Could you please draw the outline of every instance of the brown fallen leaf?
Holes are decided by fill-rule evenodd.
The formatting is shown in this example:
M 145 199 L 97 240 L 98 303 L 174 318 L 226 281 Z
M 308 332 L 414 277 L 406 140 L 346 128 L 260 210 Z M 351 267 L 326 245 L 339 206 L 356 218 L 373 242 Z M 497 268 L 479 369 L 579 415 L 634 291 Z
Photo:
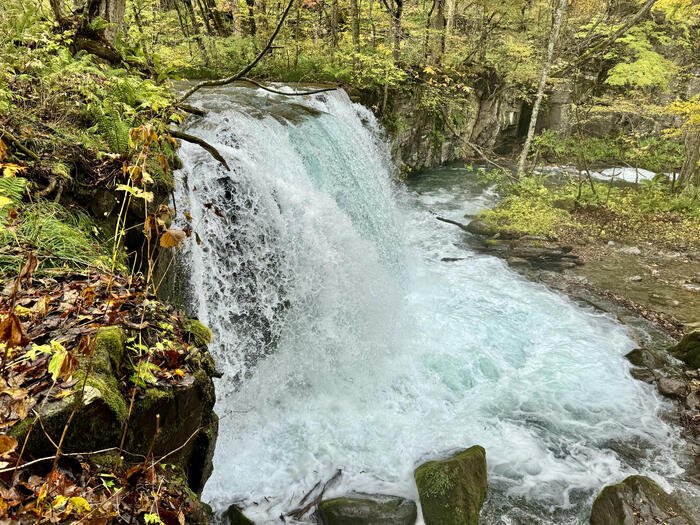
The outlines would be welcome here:
M 4 435 L 0 435 L 0 456 L 3 456 L 12 452 L 17 448 L 18 444 L 17 440 L 10 436 Z
M 186 238 L 186 233 L 182 230 L 170 228 L 164 232 L 160 239 L 160 246 L 167 248 L 172 247 L 176 247 Z
M 23 327 L 21 322 L 14 312 L 11 312 L 0 324 L 0 342 L 4 343 L 9 348 L 17 347 L 26 345 L 29 341 L 24 332 Z

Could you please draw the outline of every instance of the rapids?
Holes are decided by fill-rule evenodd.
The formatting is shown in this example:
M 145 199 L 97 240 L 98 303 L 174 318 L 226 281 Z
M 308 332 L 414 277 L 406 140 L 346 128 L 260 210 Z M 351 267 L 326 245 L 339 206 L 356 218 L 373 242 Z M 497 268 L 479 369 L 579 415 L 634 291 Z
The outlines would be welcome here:
M 422 462 L 478 443 L 486 448 L 491 492 L 482 515 L 482 523 L 585 523 L 592 499 L 602 486 L 639 471 L 665 484 L 681 471 L 672 458 L 679 441 L 678 432 L 659 417 L 669 407 L 650 386 L 632 379 L 624 354 L 636 347 L 622 326 L 604 314 L 576 304 L 518 276 L 501 260 L 470 251 L 459 228 L 434 220 L 434 212 L 458 221 L 495 201 L 495 196 L 462 169 L 433 170 L 406 184 L 395 184 L 384 134 L 370 111 L 351 102 L 343 91 L 307 97 L 287 98 L 244 87 L 228 87 L 199 93 L 193 102 L 210 113 L 189 123 L 188 131 L 216 145 L 231 166 L 230 173 L 196 146 L 184 144 L 181 153 L 185 167 L 177 173 L 176 209 L 189 211 L 202 242 L 191 246 L 185 254 L 191 282 L 191 310 L 216 333 L 212 352 L 224 377 L 217 382 L 217 411 L 221 419 L 213 472 L 203 496 L 218 511 L 237 502 L 255 522 L 276 522 L 279 515 L 292 509 L 312 486 L 342 468 L 342 477 L 328 495 L 358 491 L 387 493 L 417 498 L 411 471 Z

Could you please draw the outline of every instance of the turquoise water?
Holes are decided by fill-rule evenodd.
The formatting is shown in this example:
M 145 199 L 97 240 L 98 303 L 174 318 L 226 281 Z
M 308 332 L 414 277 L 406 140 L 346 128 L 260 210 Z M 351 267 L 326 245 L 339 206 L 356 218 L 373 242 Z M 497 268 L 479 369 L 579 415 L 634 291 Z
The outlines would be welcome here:
M 342 468 L 342 477 L 327 495 L 359 491 L 395 494 L 417 498 L 411 472 L 420 463 L 475 444 L 486 447 L 491 494 L 483 513 L 483 523 L 585 523 L 595 491 L 636 471 L 663 481 L 681 472 L 671 458 L 679 437 L 659 416 L 667 406 L 650 387 L 631 378 L 623 355 L 635 347 L 622 326 L 602 313 L 581 307 L 512 272 L 501 260 L 471 252 L 460 229 L 434 220 L 434 213 L 460 221 L 496 199 L 464 169 L 436 169 L 404 185 L 395 183 L 383 135 L 371 112 L 350 102 L 343 92 L 293 100 L 239 87 L 198 94 L 197 104 L 210 110 L 210 115 L 191 124 L 190 130 L 218 146 L 233 168 L 229 174 L 193 145 L 181 148 L 186 167 L 178 173 L 177 208 L 190 210 L 203 242 L 188 253 L 194 312 L 215 331 L 216 340 L 212 350 L 224 377 L 217 384 L 217 411 L 222 418 L 213 474 L 203 495 L 217 510 L 238 502 L 256 522 L 277 523 L 279 515 L 295 508 L 307 490 Z M 227 220 L 207 211 L 206 203 L 213 202 Z

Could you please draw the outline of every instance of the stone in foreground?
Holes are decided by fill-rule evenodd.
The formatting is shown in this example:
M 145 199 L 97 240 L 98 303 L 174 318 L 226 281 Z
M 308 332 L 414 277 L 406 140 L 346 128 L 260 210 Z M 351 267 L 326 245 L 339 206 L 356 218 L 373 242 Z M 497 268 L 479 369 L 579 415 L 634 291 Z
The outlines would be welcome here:
M 235 505 L 231 505 L 224 514 L 227 521 L 228 525 L 254 525 L 254 522 L 247 518 L 240 509 Z
M 649 524 L 684 525 L 698 525 L 680 505 L 677 499 L 660 488 L 654 481 L 647 477 L 635 475 L 627 478 L 620 483 L 606 486 L 594 501 L 590 521 L 591 525 L 630 525 Z
M 677 358 L 684 362 L 689 366 L 693 368 L 700 368 L 700 330 L 694 330 L 684 336 L 678 344 L 670 349 L 670 352 Z
M 417 518 L 417 508 L 415 502 L 395 496 L 371 495 L 360 497 L 345 497 L 325 500 L 320 503 L 318 510 L 320 521 L 323 525 L 414 525 Z
M 417 468 L 414 474 L 422 508 L 425 525 L 474 525 L 478 524 L 480 510 L 485 499 L 487 488 L 487 479 L 485 450 L 480 446 L 474 446 L 445 460 L 428 462 Z

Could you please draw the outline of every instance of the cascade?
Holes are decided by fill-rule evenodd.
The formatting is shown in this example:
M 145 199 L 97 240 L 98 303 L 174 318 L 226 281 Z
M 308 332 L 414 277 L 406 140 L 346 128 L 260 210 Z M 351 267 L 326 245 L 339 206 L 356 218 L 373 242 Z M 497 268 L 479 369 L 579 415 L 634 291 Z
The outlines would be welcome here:
M 356 491 L 385 493 L 417 498 L 411 472 L 421 462 L 476 444 L 486 447 L 491 495 L 483 513 L 483 523 L 583 523 L 595 493 L 604 485 L 639 471 L 663 482 L 681 471 L 671 458 L 678 441 L 677 432 L 659 417 L 666 405 L 649 386 L 631 378 L 624 355 L 635 347 L 624 328 L 606 314 L 581 306 L 517 275 L 501 260 L 471 252 L 458 229 L 434 220 L 432 212 L 458 220 L 493 202 L 495 196 L 473 182 L 465 170 L 444 170 L 406 186 L 393 182 L 391 163 L 382 130 L 369 110 L 351 102 L 343 91 L 291 98 L 242 87 L 229 87 L 197 93 L 195 103 L 209 114 L 190 123 L 188 131 L 215 145 L 232 168 L 229 172 L 195 145 L 184 144 L 180 152 L 185 167 L 177 173 L 176 206 L 189 212 L 202 244 L 191 243 L 183 255 L 190 276 L 191 310 L 216 334 L 211 350 L 224 377 L 217 382 L 217 411 L 221 420 L 213 473 L 203 497 L 220 511 L 235 501 L 257 522 L 276 522 L 277 516 L 294 508 L 309 489 L 341 468 L 344 474 L 327 495 Z

